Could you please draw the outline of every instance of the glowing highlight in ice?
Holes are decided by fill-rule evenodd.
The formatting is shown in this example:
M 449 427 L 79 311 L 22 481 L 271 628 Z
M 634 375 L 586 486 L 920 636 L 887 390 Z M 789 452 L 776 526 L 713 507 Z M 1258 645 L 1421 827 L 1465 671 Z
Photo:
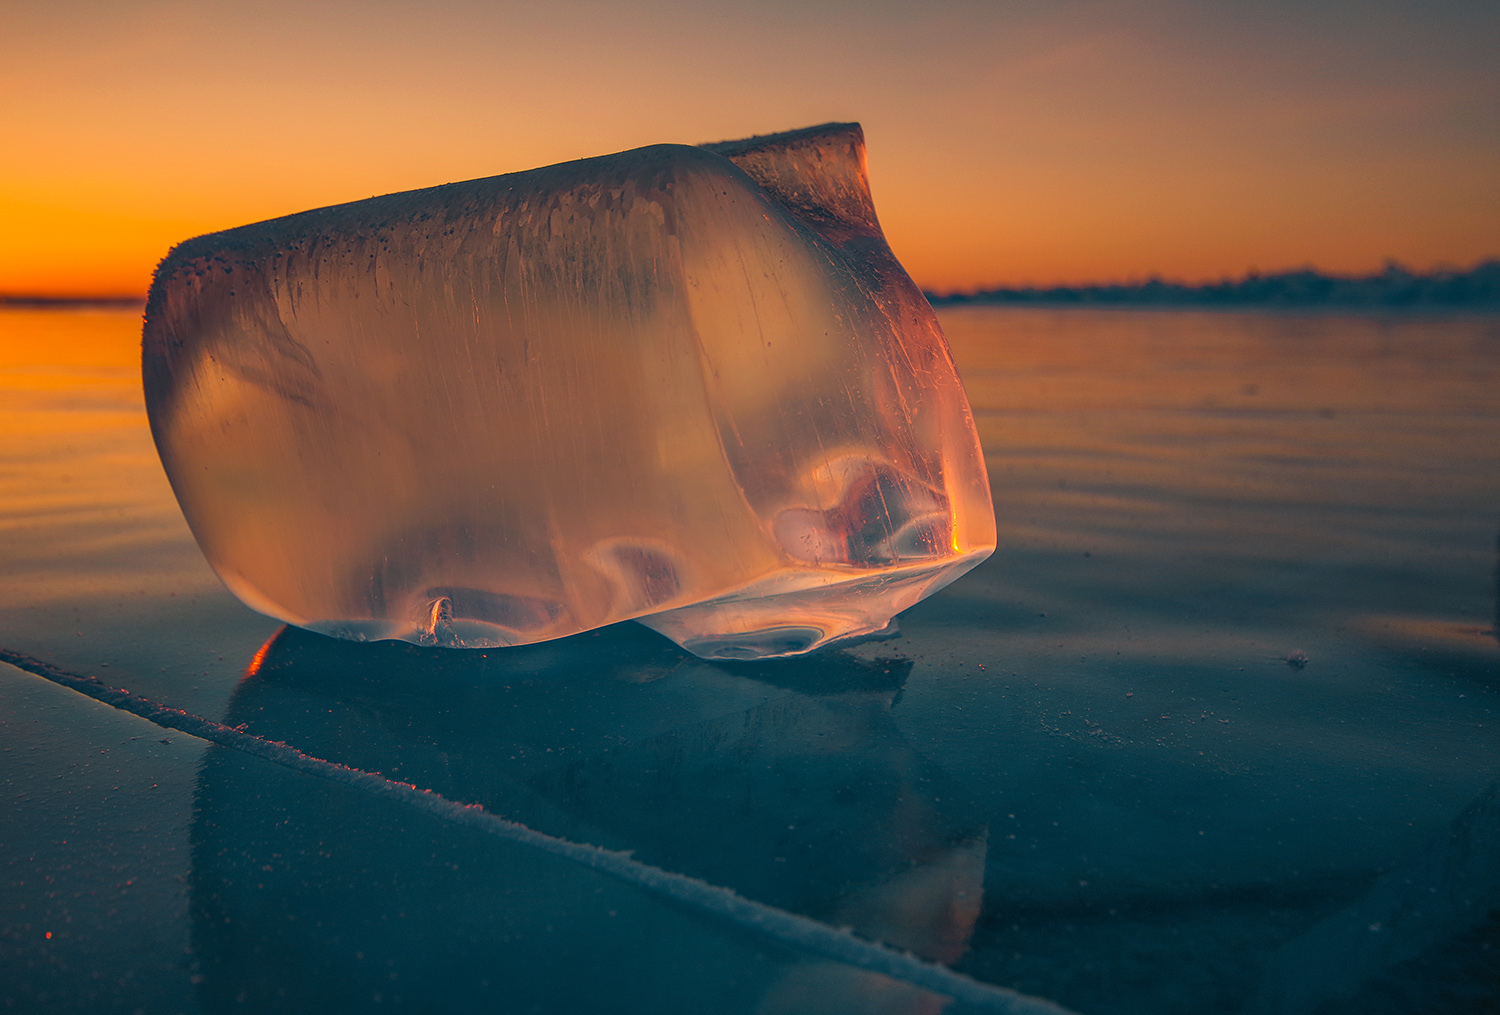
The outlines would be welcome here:
M 519 173 L 335 206 L 198 238 L 176 247 L 159 268 L 147 308 L 142 368 L 153 435 L 181 506 L 208 560 L 235 595 L 265 614 L 339 637 L 475 647 L 536 643 L 633 617 L 708 658 L 791 654 L 885 628 L 895 614 L 959 576 L 993 551 L 995 532 L 986 474 L 967 402 L 934 314 L 884 242 L 869 195 L 859 126 L 835 125 L 703 147 L 661 145 Z

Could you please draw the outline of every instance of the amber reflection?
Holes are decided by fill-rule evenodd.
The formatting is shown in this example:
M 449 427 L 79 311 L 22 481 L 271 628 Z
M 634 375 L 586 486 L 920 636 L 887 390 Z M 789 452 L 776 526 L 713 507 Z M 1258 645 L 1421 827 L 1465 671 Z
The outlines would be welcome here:
M 484 653 L 426 649 L 400 643 L 354 645 L 286 628 L 256 654 L 224 721 L 324 758 L 428 788 L 568 839 L 631 852 L 644 862 L 731 888 L 745 896 L 823 920 L 936 961 L 953 962 L 965 951 L 981 902 L 986 835 L 954 784 L 910 749 L 889 714 L 912 663 L 838 653 L 776 664 L 711 664 L 695 659 L 642 628 L 628 625 L 545 645 Z M 239 758 L 213 753 L 202 772 L 194 834 L 194 935 L 205 1002 L 211 1010 L 273 1007 L 277 998 L 317 996 L 313 968 L 363 997 L 390 987 L 377 981 L 394 971 L 414 988 L 475 1002 L 488 995 L 474 969 L 416 955 L 401 942 L 441 938 L 444 926 L 466 927 L 465 956 L 478 947 L 521 996 L 591 997 L 589 983 L 557 984 L 558 969 L 524 959 L 536 936 L 589 940 L 630 1011 L 648 972 L 688 946 L 645 914 L 632 921 L 554 902 L 574 895 L 589 874 L 495 851 L 495 846 L 393 814 L 369 835 L 350 830 L 352 802 L 332 804 L 329 787 L 298 777 L 269 788 Z M 705 1011 L 940 1011 L 944 1000 L 880 977 L 787 954 L 765 969 L 743 963 L 692 988 Z M 612 885 L 608 912 L 623 913 L 633 891 Z M 725 999 L 726 977 L 743 980 L 742 996 Z M 517 903 L 517 896 L 539 892 L 553 902 Z M 707 928 L 704 935 L 745 936 L 733 928 Z M 386 957 L 373 966 L 353 955 Z M 278 957 L 304 951 L 291 966 Z
M 147 430 L 139 376 L 139 312 L 131 310 L 52 311 L 0 309 L 0 562 L 0 603 L 9 606 L 46 600 L 72 605 L 92 596 L 160 590 L 170 581 L 175 591 L 192 582 L 201 589 L 198 561 Z

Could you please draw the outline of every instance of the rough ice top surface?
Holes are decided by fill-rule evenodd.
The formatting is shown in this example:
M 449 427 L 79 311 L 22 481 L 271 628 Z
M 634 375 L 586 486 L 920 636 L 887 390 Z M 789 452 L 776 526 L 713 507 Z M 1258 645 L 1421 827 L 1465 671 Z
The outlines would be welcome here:
M 524 172 L 358 201 L 200 237 L 176 247 L 159 267 L 148 302 L 143 347 L 144 389 L 154 437 L 182 509 L 209 561 L 232 591 L 257 611 L 340 637 L 479 647 L 532 643 L 635 617 L 703 656 L 748 657 L 794 653 L 883 628 L 895 614 L 972 567 L 993 550 L 995 533 L 988 483 L 968 404 L 934 313 L 885 245 L 870 199 L 859 126 L 838 124 L 705 147 L 660 145 Z

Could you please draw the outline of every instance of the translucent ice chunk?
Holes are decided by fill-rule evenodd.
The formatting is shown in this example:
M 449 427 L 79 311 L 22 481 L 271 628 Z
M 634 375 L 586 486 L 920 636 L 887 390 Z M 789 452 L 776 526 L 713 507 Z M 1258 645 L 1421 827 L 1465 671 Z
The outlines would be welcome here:
M 993 550 L 995 533 L 985 469 L 966 399 L 932 310 L 885 245 L 869 196 L 860 127 L 839 124 L 703 147 L 661 145 L 524 172 L 334 206 L 194 239 L 175 248 L 158 269 L 147 309 L 142 366 L 151 425 L 168 476 L 204 554 L 231 590 L 253 608 L 293 624 L 342 637 L 478 647 L 534 643 L 634 617 L 702 656 L 740 658 L 794 653 L 884 628 L 895 614 L 970 569 Z

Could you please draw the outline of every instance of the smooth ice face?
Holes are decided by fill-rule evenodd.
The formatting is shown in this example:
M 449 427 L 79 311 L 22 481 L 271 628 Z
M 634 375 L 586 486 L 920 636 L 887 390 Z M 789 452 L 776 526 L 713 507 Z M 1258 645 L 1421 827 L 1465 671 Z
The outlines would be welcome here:
M 885 628 L 894 615 L 972 568 L 994 549 L 995 530 L 986 474 L 967 402 L 933 312 L 886 246 L 868 194 L 861 129 L 850 123 L 701 147 L 661 145 L 519 173 L 353 202 L 202 237 L 176 247 L 158 269 L 146 313 L 142 367 L 150 422 L 166 471 L 201 548 L 227 586 L 257 611 L 338 637 L 481 647 L 534 643 L 634 617 L 703 657 L 788 655 Z

